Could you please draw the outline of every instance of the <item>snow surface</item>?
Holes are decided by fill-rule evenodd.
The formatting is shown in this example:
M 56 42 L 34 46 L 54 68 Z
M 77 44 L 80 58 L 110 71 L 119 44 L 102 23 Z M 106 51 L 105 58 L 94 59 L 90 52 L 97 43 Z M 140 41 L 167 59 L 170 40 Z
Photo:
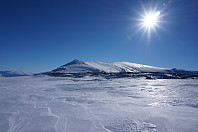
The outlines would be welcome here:
M 0 132 L 84 132 L 156 132 L 194 132 L 198 131 L 198 80 L 196 79 L 171 80 L 167 79 L 153 80 L 148 80 L 143 78 L 133 79 L 129 78 L 107 79 L 100 77 L 92 77 L 86 76 L 82 78 L 63 78 L 45 76 L 39 77 L 22 77 L 0 78 Z

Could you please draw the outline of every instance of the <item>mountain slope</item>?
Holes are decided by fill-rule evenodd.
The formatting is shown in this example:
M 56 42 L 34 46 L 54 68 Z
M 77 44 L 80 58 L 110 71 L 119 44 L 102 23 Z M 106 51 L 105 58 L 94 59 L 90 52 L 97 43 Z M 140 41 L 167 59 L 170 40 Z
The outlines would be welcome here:
M 198 71 L 190 71 L 179 69 L 173 68 L 169 70 L 168 69 L 168 73 L 176 74 L 180 74 L 193 75 L 198 75 Z
M 121 69 L 122 69 L 127 72 L 165 72 L 165 73 L 169 71 L 167 70 L 172 70 L 167 68 L 152 67 L 154 66 L 143 65 L 134 63 L 124 62 L 116 62 L 112 64 L 120 68 Z
M 123 72 L 123 70 L 115 65 L 111 64 L 112 63 L 100 62 L 84 62 L 87 64 L 90 66 L 91 66 L 103 72 L 110 73 L 116 73 Z

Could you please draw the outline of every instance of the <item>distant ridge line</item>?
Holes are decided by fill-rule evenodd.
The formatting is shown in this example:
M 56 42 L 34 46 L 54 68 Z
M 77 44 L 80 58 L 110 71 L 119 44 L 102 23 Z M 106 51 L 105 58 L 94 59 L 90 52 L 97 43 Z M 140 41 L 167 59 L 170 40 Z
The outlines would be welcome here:
M 153 78 L 172 79 L 180 79 L 197 77 L 198 75 L 198 71 L 189 71 L 180 69 L 172 68 L 162 68 L 139 64 L 127 62 L 117 62 L 113 63 L 101 62 L 84 62 L 80 60 L 74 59 L 74 60 L 55 69 L 51 71 L 47 72 L 39 73 L 41 74 L 53 76 L 63 76 L 61 77 L 68 76 L 80 76 L 91 75 L 104 76 L 113 77 L 111 76 L 118 77 L 125 77 L 123 76 L 130 77 L 145 77 L 149 78 L 149 77 Z M 38 75 L 40 74 L 35 74 Z

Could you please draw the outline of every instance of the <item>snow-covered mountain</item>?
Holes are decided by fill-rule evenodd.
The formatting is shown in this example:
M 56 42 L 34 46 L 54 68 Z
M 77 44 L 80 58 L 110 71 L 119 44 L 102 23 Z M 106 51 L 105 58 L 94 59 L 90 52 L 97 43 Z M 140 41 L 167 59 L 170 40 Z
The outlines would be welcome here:
M 131 76 L 131 74 L 141 76 L 158 76 L 158 78 L 178 78 L 178 76 L 182 78 L 190 77 L 194 76 L 198 76 L 198 71 L 190 71 L 182 70 L 174 68 L 162 68 L 145 65 L 138 64 L 134 63 L 126 62 L 117 62 L 113 63 L 101 62 L 84 62 L 76 59 L 71 62 L 61 66 L 49 72 L 41 73 L 44 74 L 45 74 L 53 76 L 64 76 L 81 74 L 82 75 L 88 74 L 103 75 L 108 76 L 106 75 L 117 76 L 127 76 Z
M 144 65 L 132 63 L 126 62 L 106 63 L 108 62 L 85 62 L 78 60 L 73 60 L 73 61 L 61 66 L 56 69 L 52 70 L 52 72 L 67 73 L 96 73 L 100 72 L 111 73 L 130 72 L 131 73 L 148 72 L 166 72 L 172 69 L 165 68 L 161 68 Z
M 11 77 L 24 76 L 29 76 L 33 74 L 30 73 L 18 71 L 0 71 L 0 76 L 5 77 Z

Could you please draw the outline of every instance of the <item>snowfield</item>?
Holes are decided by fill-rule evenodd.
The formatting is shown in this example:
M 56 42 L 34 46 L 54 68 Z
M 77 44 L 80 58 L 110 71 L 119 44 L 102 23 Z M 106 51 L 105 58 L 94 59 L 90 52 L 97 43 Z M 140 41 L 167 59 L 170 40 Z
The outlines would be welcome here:
M 94 77 L 86 76 L 81 78 L 57 77 L 42 76 L 40 77 L 28 76 L 30 77 L 12 77 L 8 78 L 0 77 L 0 132 L 156 132 L 198 132 L 198 79 L 164 79 L 150 80 L 142 78 L 124 78 L 106 79 L 102 77 Z

